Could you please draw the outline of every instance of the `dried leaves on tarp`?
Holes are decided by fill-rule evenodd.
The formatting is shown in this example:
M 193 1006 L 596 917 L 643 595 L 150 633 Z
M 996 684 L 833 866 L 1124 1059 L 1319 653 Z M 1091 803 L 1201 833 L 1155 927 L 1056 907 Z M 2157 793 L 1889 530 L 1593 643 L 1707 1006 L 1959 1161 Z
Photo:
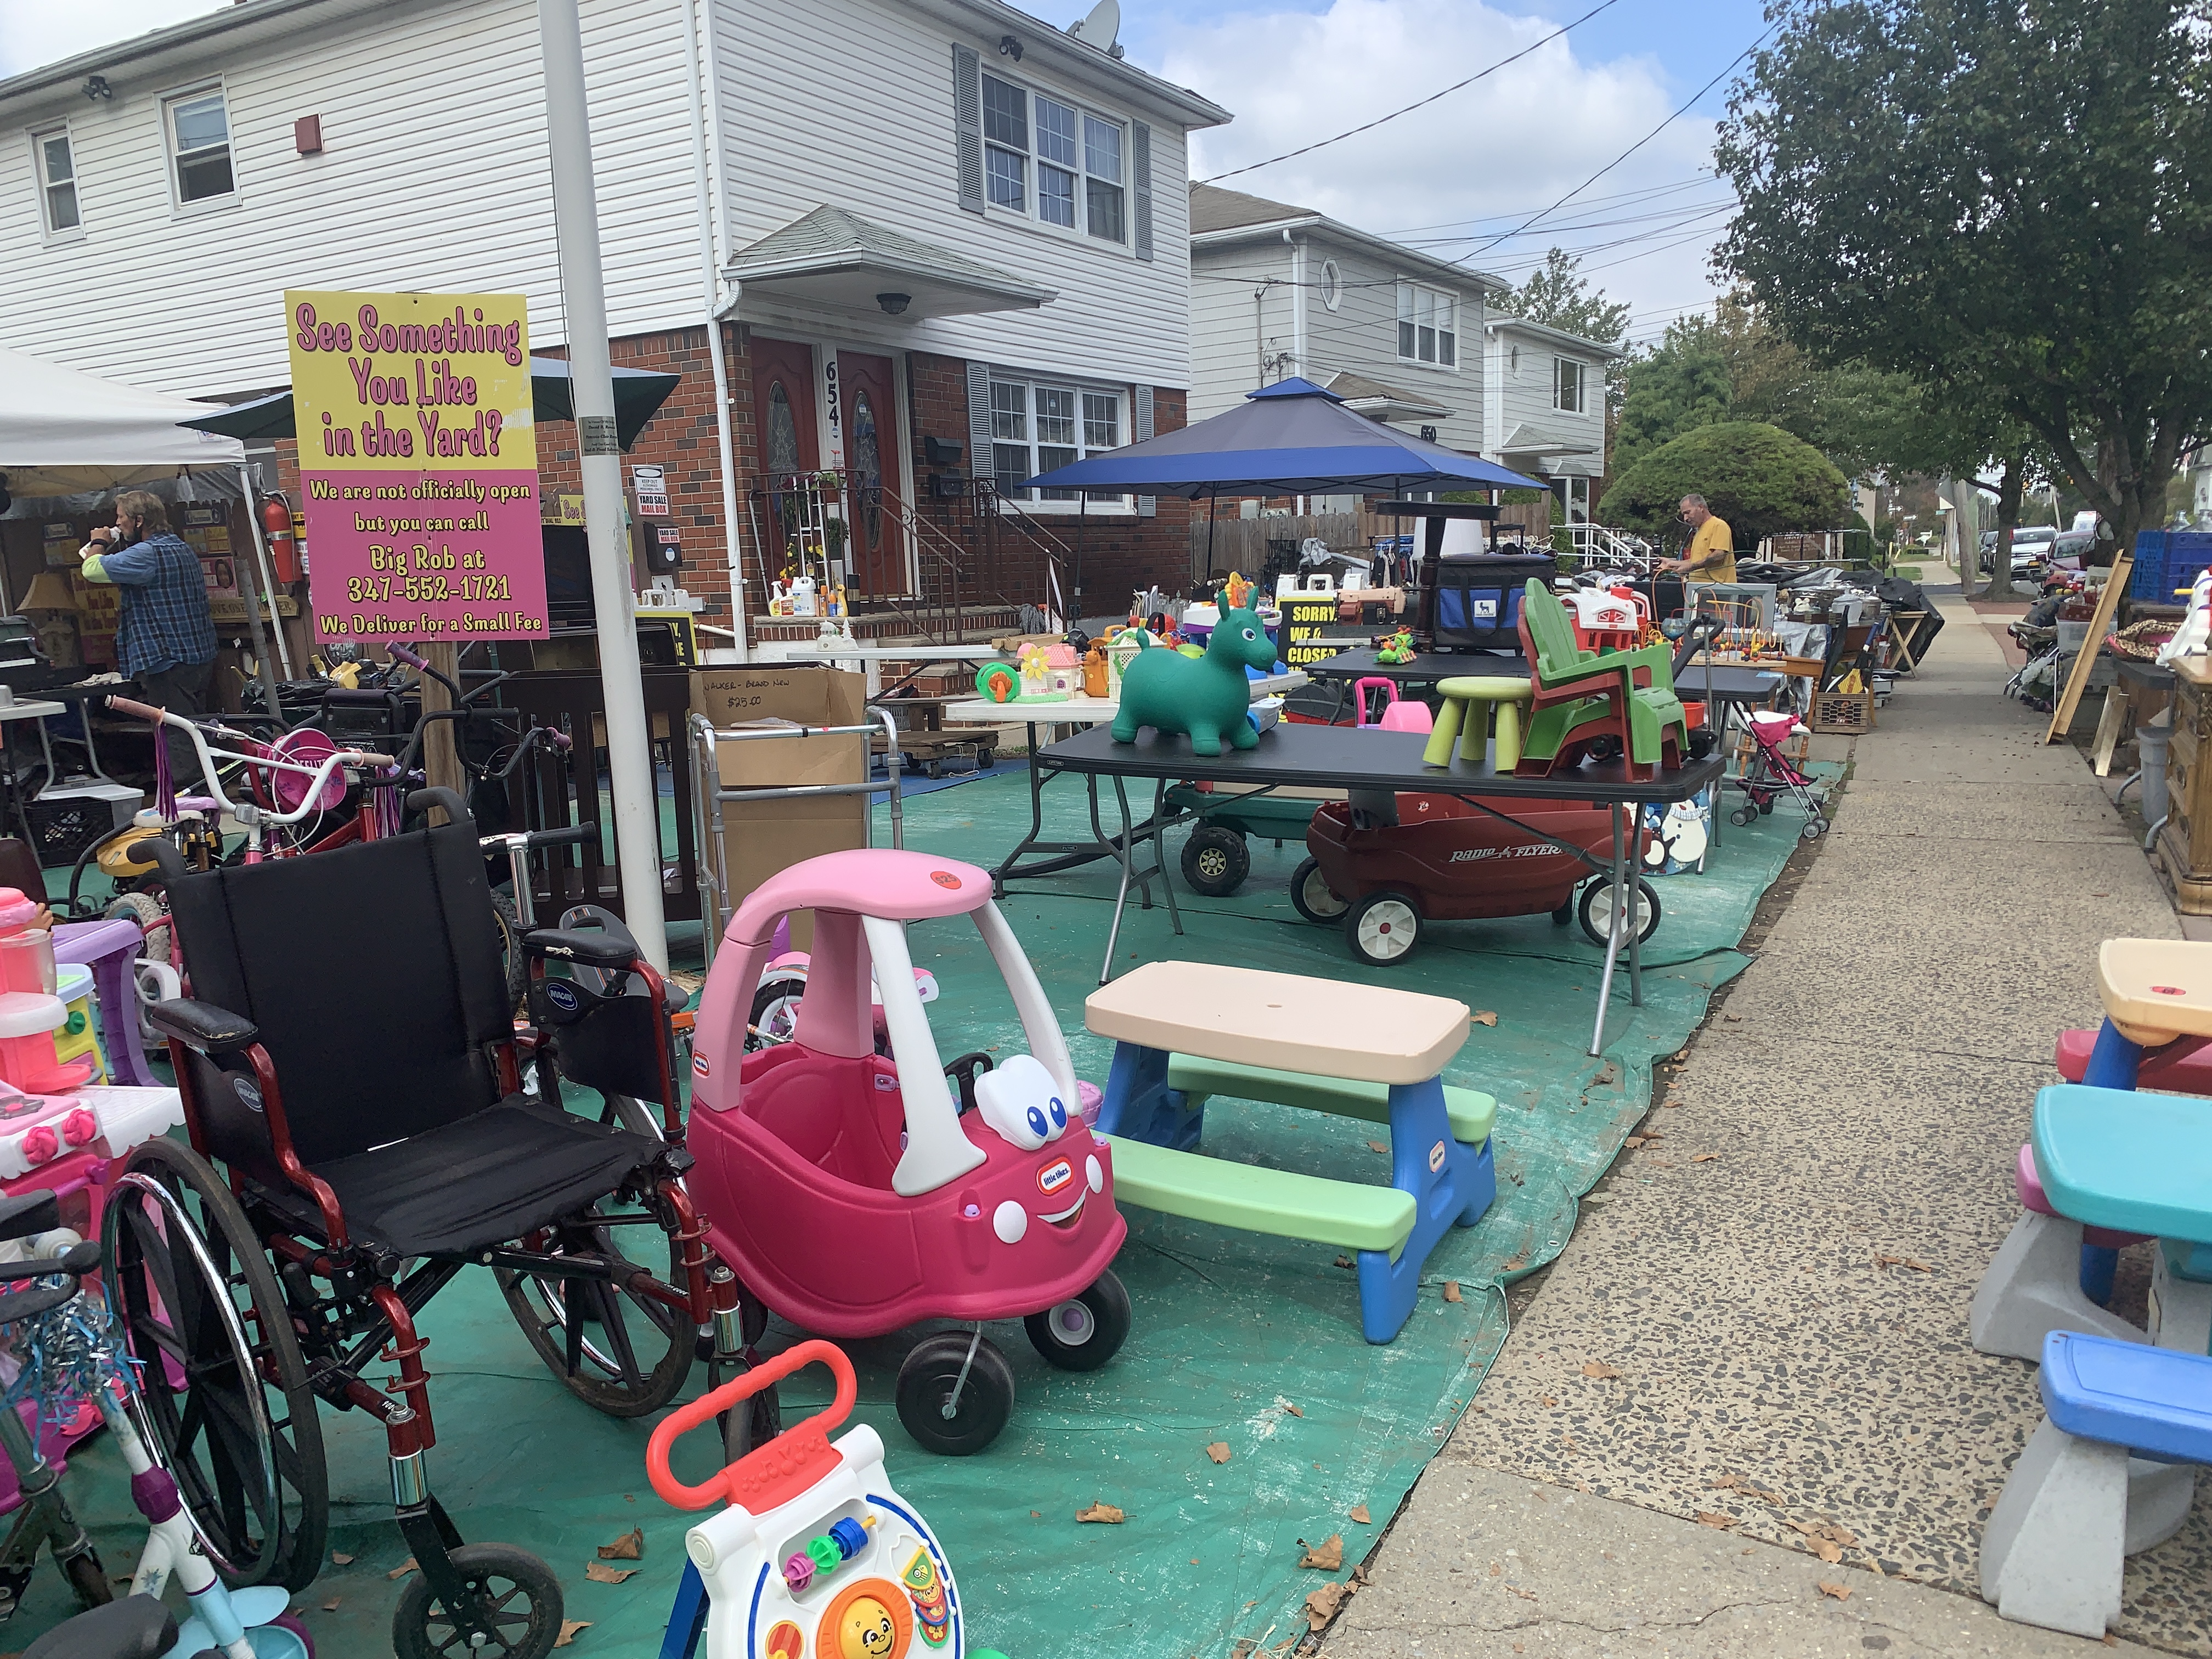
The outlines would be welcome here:
M 1369 1140 L 1365 1144 L 1369 1151 L 1376 1153 L 1384 1155 L 1389 1154 L 1391 1148 L 1388 1143 L 1376 1140 Z
M 1343 1601 L 1353 1593 L 1354 1586 L 1347 1582 L 1335 1582 L 1322 1586 L 1306 1595 L 1305 1605 L 1310 1631 L 1317 1632 L 1324 1628 L 1334 1616 Z
M 418 1570 L 418 1565 L 415 1558 L 410 1555 L 403 1564 L 387 1572 L 387 1580 L 397 1580 L 409 1573 Z
M 1367 1525 L 1372 1524 L 1370 1514 L 1367 1505 L 1364 1504 L 1353 1506 L 1348 1512 L 1348 1517 L 1359 1524 Z
M 559 1634 L 553 1644 L 556 1649 L 573 1644 L 576 1634 L 591 1626 L 592 1621 L 568 1620 L 565 1619 L 562 1620 Z
M 1443 1283 L 1442 1292 L 1442 1299 L 1448 1303 L 1462 1303 L 1463 1297 L 1460 1285 L 1455 1280 L 1448 1280 Z
M 1470 1015 L 1471 1023 L 1494 1028 L 1498 1024 L 1498 1016 L 1494 1011 L 1476 1011 Z
M 641 1528 L 635 1528 L 609 1543 L 597 1547 L 596 1554 L 600 1560 L 637 1560 L 641 1559 L 645 1537 Z
M 1228 1443 L 1224 1441 L 1209 1443 L 1206 1449 L 1207 1456 L 1217 1465 L 1224 1464 L 1231 1460 L 1231 1451 Z
M 1121 1509 L 1101 1501 L 1095 1501 L 1091 1506 L 1077 1513 L 1075 1518 L 1079 1523 L 1121 1524 L 1126 1521 L 1125 1512 Z
M 640 1571 L 640 1568 L 615 1568 L 596 1559 L 586 1564 L 585 1576 L 588 1581 L 613 1584 L 620 1583 Z
M 343 1566 L 351 1565 L 356 1559 L 353 1555 L 343 1552 L 332 1551 L 331 1560 L 334 1565 Z
M 1302 1568 L 1334 1571 L 1341 1567 L 1345 1546 L 1340 1534 L 1333 1534 L 1320 1545 L 1307 1546 L 1299 1564 Z

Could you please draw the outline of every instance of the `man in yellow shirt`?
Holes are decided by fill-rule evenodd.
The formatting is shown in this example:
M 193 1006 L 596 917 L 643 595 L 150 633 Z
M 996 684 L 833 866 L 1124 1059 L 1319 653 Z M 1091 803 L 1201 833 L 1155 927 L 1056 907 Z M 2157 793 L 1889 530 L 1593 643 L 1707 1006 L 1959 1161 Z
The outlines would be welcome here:
M 1694 535 L 1682 559 L 1657 562 L 1656 568 L 1680 574 L 1686 583 L 1700 585 L 1717 582 L 1731 583 L 1736 579 L 1732 533 L 1729 525 L 1711 513 L 1702 495 L 1692 494 L 1681 498 L 1680 518 L 1693 528 Z

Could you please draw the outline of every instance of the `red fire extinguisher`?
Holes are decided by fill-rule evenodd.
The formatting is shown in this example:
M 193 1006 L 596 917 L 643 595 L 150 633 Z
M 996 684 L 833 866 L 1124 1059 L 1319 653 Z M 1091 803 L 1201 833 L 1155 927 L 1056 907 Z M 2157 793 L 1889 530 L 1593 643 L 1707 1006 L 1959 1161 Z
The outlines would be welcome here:
M 302 568 L 293 510 L 282 493 L 272 493 L 265 496 L 261 510 L 264 531 L 277 582 L 288 586 L 301 580 Z

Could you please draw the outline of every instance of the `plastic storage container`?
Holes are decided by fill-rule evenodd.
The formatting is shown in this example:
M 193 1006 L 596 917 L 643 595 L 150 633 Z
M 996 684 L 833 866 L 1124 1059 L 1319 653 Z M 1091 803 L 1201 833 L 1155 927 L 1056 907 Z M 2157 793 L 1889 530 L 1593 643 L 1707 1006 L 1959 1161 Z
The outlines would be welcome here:
M 2146 603 L 2172 605 L 2183 605 L 2197 575 L 2212 564 L 2212 532 L 2142 531 L 2135 537 L 2135 560 L 2129 582 L 2129 597 Z

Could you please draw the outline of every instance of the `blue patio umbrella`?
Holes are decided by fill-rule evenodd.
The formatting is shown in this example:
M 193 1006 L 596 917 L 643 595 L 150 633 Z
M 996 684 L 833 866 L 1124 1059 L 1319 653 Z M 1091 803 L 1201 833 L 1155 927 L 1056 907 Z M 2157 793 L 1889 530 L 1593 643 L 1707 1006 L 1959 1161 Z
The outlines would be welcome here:
M 1399 432 L 1344 406 L 1342 398 L 1309 380 L 1294 377 L 1247 394 L 1244 404 L 1187 428 L 1058 468 L 1026 480 L 1024 487 L 1182 496 L 1368 494 L 1442 489 L 1547 488 L 1544 483 L 1490 462 Z

